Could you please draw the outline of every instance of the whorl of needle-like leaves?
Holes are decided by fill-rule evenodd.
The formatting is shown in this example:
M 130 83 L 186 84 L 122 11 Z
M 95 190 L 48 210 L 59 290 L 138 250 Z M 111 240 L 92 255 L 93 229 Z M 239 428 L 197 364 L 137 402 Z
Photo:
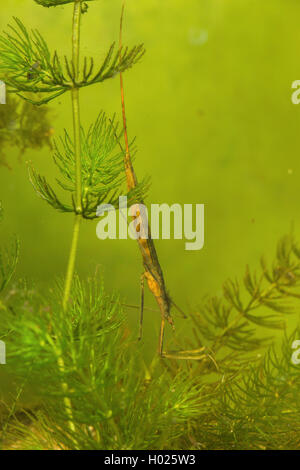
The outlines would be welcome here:
M 125 178 L 124 172 L 123 155 L 119 148 L 119 140 L 121 136 L 118 130 L 118 125 L 114 119 L 109 120 L 103 111 L 87 132 L 82 127 L 81 134 L 82 199 L 82 216 L 87 219 L 96 218 L 97 206 L 101 204 L 110 204 L 117 208 L 119 207 L 119 196 L 125 195 L 120 189 Z M 76 184 L 75 177 L 75 158 L 74 143 L 66 130 L 64 135 L 59 141 L 54 143 L 54 161 L 64 179 L 57 179 L 58 184 L 66 191 L 71 193 L 72 204 L 62 203 L 44 177 L 38 174 L 31 165 L 30 170 L 30 179 L 38 194 L 55 209 L 64 212 L 76 212 L 74 197 Z M 148 185 L 147 181 L 143 181 L 139 186 L 127 194 L 128 202 L 132 204 L 141 200 L 144 196 Z
M 249 357 L 257 358 L 257 352 L 268 345 L 270 341 L 269 331 L 273 329 L 285 329 L 289 314 L 296 313 L 293 300 L 300 299 L 299 287 L 300 283 L 300 251 L 292 237 L 287 235 L 278 243 L 276 257 L 271 268 L 268 267 L 264 259 L 261 260 L 261 274 L 252 273 L 247 265 L 243 282 L 228 280 L 223 285 L 223 295 L 210 297 L 200 306 L 198 311 L 191 315 L 195 325 L 194 333 L 195 340 L 190 339 L 181 345 L 182 352 L 176 354 L 182 359 L 187 357 L 199 361 L 201 369 L 223 372 L 233 371 L 242 364 L 246 367 L 249 363 Z M 256 326 L 260 327 L 260 333 L 264 330 L 268 332 L 267 334 L 258 334 Z
M 282 450 L 299 450 L 299 429 L 300 411 L 299 404 L 300 382 L 299 365 L 294 364 L 291 360 L 292 342 L 300 337 L 300 331 L 298 327 L 290 336 L 285 335 L 281 347 L 273 347 L 256 363 L 249 362 L 249 370 L 245 370 L 238 379 L 221 387 L 218 400 L 215 409 L 214 418 L 209 417 L 207 422 L 202 422 L 202 429 L 197 434 L 197 439 L 201 439 L 206 433 L 207 448 L 214 449 L 219 448 L 232 449 L 267 450 L 271 449 Z M 214 427 L 218 432 L 209 431 Z
M 70 3 L 75 3 L 76 0 L 33 0 L 37 3 L 45 7 L 53 7 L 62 5 Z M 96 1 L 94 0 L 81 0 L 83 4 L 84 3 L 92 1 Z
M 81 71 L 77 77 L 73 61 L 65 57 L 62 61 L 58 56 L 57 52 L 51 53 L 45 40 L 37 30 L 28 31 L 24 25 L 18 18 L 14 18 L 16 24 L 8 25 L 9 31 L 3 33 L 0 37 L 0 74 L 5 75 L 8 92 L 15 93 L 32 103 L 39 105 L 44 104 L 61 95 L 75 86 L 79 88 L 102 82 L 128 69 L 138 62 L 144 53 L 143 45 L 134 46 L 131 50 L 127 47 L 122 49 L 121 53 L 115 49 L 114 42 L 110 47 L 101 66 L 95 66 L 94 59 L 84 57 Z M 45 95 L 42 99 L 32 99 L 27 93 L 41 93 Z

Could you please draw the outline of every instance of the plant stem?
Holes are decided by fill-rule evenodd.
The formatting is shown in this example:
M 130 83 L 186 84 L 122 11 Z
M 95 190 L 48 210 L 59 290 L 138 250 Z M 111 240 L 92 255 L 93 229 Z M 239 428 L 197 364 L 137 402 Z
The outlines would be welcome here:
M 81 170 L 81 146 L 80 123 L 79 91 L 75 82 L 71 92 L 73 118 L 74 144 L 76 175 L 75 197 L 76 211 L 72 239 L 67 271 L 66 275 L 63 299 L 63 310 L 66 310 L 69 299 L 74 272 L 80 225 L 82 209 L 82 193 Z M 77 78 L 79 74 L 80 32 L 81 6 L 81 1 L 79 0 L 74 3 L 72 42 L 72 58 L 75 70 L 75 77 Z
M 77 214 L 81 214 L 82 210 L 82 193 L 81 170 L 81 151 L 80 120 L 79 95 L 79 91 L 78 88 L 74 87 L 71 92 L 72 96 L 73 123 L 74 135 L 74 141 L 75 163 L 76 181 L 75 194 L 75 198 L 76 210 Z
M 65 282 L 63 298 L 63 311 L 66 312 L 67 308 L 74 274 L 76 255 L 77 251 L 82 209 L 82 192 L 81 169 L 81 135 L 79 97 L 79 90 L 76 85 L 76 81 L 79 75 L 80 30 L 81 8 L 81 0 L 76 0 L 74 4 L 72 32 L 72 58 L 75 71 L 75 80 L 71 92 L 73 120 L 74 141 L 75 163 L 75 182 L 75 200 L 76 210 L 70 251 Z M 67 382 L 63 382 L 62 385 L 63 392 L 65 393 L 64 402 L 65 407 L 68 418 L 68 423 L 70 430 L 74 433 L 76 429 L 74 423 L 71 400 L 67 395 L 69 391 Z M 62 354 L 58 358 L 58 366 L 62 374 L 65 372 L 65 364 Z
M 66 414 L 68 418 L 68 425 L 70 429 L 70 430 L 73 434 L 76 430 L 74 422 L 71 399 L 66 395 L 70 392 L 69 391 L 68 384 L 65 382 L 62 383 L 62 388 L 63 392 L 65 395 L 63 399 L 65 408 Z M 65 372 L 65 364 L 62 356 L 58 356 L 58 357 L 57 361 L 60 372 L 63 373 Z M 74 443 L 76 444 L 75 440 Z
M 63 310 L 66 311 L 69 299 L 72 283 L 74 272 L 76 256 L 78 243 L 79 233 L 81 218 L 81 214 L 76 214 L 75 217 L 71 245 L 69 257 L 65 282 L 64 292 L 63 297 Z
M 81 182 L 81 155 L 80 132 L 80 120 L 79 97 L 79 90 L 74 82 L 72 90 L 72 101 L 73 117 L 74 137 L 75 153 L 76 175 L 76 188 L 75 192 L 76 208 L 77 213 L 82 213 L 82 204 L 81 199 L 82 195 Z M 79 0 L 74 3 L 73 24 L 73 31 L 72 40 L 73 44 L 72 53 L 72 59 L 75 70 L 75 83 L 78 78 L 79 74 L 79 63 L 80 41 L 80 30 L 81 8 L 81 1 Z

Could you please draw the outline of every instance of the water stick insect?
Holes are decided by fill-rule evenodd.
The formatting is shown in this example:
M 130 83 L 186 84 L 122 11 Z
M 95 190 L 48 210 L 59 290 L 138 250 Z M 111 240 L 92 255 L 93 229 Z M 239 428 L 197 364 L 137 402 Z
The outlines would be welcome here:
M 161 317 L 161 321 L 158 350 L 160 355 L 164 357 L 163 348 L 163 343 L 165 326 L 166 320 L 174 330 L 174 323 L 170 312 L 172 304 L 185 318 L 186 316 L 182 311 L 174 302 L 169 295 L 166 288 L 163 272 L 160 265 L 153 239 L 151 237 L 150 226 L 144 231 L 149 234 L 147 238 L 138 237 L 137 240 L 142 257 L 144 270 L 141 277 L 141 303 L 140 332 L 139 336 L 141 339 L 142 330 L 144 303 L 144 281 L 146 280 L 149 289 L 154 296 L 160 309 Z M 137 178 L 132 163 L 128 136 L 125 103 L 124 85 L 122 72 L 120 74 L 120 82 L 123 124 L 125 145 L 124 158 L 124 162 L 127 186 L 128 191 L 136 188 L 138 184 Z M 122 57 L 122 40 L 123 22 L 125 3 L 123 3 L 120 24 L 119 55 L 120 53 L 120 61 Z M 136 229 L 138 233 L 143 230 L 142 226 L 137 226 Z M 140 216 L 138 210 L 133 218 Z M 142 199 L 139 204 L 143 204 Z

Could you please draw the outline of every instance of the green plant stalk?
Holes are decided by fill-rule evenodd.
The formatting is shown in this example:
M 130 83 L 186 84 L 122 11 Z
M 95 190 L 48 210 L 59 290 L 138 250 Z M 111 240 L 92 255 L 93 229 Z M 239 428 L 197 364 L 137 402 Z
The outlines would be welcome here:
M 65 382 L 62 383 L 62 388 L 63 392 L 65 395 L 63 399 L 67 417 L 68 417 L 68 426 L 73 434 L 76 430 L 74 422 L 72 408 L 72 404 L 70 399 L 67 395 L 69 392 L 68 384 Z M 62 356 L 59 356 L 57 360 L 58 365 L 59 369 L 62 373 L 65 371 L 65 364 Z
M 72 104 L 73 122 L 75 154 L 76 178 L 75 197 L 76 211 L 74 223 L 72 239 L 69 258 L 66 275 L 63 299 L 63 310 L 66 311 L 69 299 L 74 273 L 76 256 L 78 244 L 80 226 L 82 209 L 82 203 L 81 160 L 80 120 L 79 94 L 79 90 L 76 85 L 76 80 L 71 91 Z M 77 0 L 74 4 L 72 34 L 72 56 L 76 79 L 78 78 L 79 72 L 80 35 L 81 5 L 81 0 Z M 71 399 L 65 396 L 64 403 L 67 415 L 69 419 L 69 427 L 72 432 L 76 432 L 73 417 Z M 63 374 L 65 368 L 64 360 L 61 355 L 58 360 L 58 367 Z M 64 382 L 62 385 L 63 391 L 67 396 L 68 393 L 68 385 Z
M 79 96 L 79 89 L 77 88 L 75 83 L 72 89 L 72 102 L 73 116 L 74 138 L 75 151 L 76 173 L 76 192 L 75 196 L 76 204 L 76 212 L 80 214 L 82 211 L 82 205 L 81 198 L 82 200 L 81 167 L 81 154 L 80 131 L 80 119 Z M 81 0 L 77 0 L 74 5 L 73 24 L 73 35 L 72 39 L 73 43 L 72 54 L 72 58 L 75 71 L 75 78 L 78 79 L 79 73 L 79 64 L 80 42 L 80 31 L 81 9 Z
M 65 281 L 64 291 L 63 298 L 63 311 L 65 312 L 67 309 L 74 273 L 76 257 L 78 244 L 80 225 L 81 221 L 81 215 L 76 213 L 75 217 L 73 229 L 71 246 L 70 251 L 67 269 Z
M 74 139 L 75 150 L 76 182 L 75 195 L 76 213 L 75 218 L 70 252 L 65 282 L 63 301 L 63 310 L 66 310 L 70 294 L 74 271 L 78 242 L 82 208 L 82 193 L 81 170 L 81 151 L 80 128 L 79 90 L 74 82 L 74 85 L 71 91 L 73 119 Z M 75 70 L 76 78 L 78 77 L 79 71 L 80 34 L 81 5 L 81 1 L 79 0 L 74 3 L 73 23 L 72 46 L 72 57 Z

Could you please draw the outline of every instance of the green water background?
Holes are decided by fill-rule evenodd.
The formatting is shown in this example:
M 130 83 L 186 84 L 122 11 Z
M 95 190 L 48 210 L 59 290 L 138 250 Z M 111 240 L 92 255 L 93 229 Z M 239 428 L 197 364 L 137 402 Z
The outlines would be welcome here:
M 300 108 L 291 103 L 291 83 L 300 77 L 300 30 L 299 26 L 300 2 L 292 0 L 128 0 L 123 41 L 129 45 L 144 42 L 147 52 L 141 63 L 125 75 L 129 136 L 137 136 L 136 170 L 139 177 L 149 174 L 153 180 L 147 203 L 205 203 L 205 247 L 199 252 L 185 251 L 183 241 L 157 241 L 157 248 L 170 293 L 185 310 L 197 307 L 205 294 L 220 294 L 222 282 L 228 277 L 242 277 L 246 263 L 257 267 L 261 253 L 272 257 L 278 239 L 294 226 L 295 235 L 299 235 L 300 127 Z M 72 217 L 57 213 L 36 196 L 29 182 L 25 162 L 19 162 L 17 150 L 7 155 L 13 169 L 0 168 L 0 197 L 5 209 L 5 221 L 2 227 L 1 245 L 14 233 L 20 237 L 21 255 L 17 275 L 31 279 L 44 288 L 65 272 L 72 227 Z M 139 304 L 141 264 L 140 256 L 135 241 L 101 241 L 96 238 L 96 222 L 89 222 L 82 225 L 76 270 L 84 277 L 94 272 L 96 266 L 100 266 L 108 290 L 118 290 L 127 303 Z M 49 9 L 36 5 L 33 0 L 11 0 L 1 5 L 0 29 L 5 28 L 13 15 L 22 19 L 27 26 L 39 29 L 52 47 L 70 56 L 70 42 L 72 5 Z M 89 4 L 89 13 L 83 17 L 82 36 L 82 54 L 102 60 L 108 47 L 118 36 L 121 0 L 100 0 Z M 120 115 L 119 82 L 117 78 L 81 91 L 82 124 L 89 127 L 102 109 L 111 115 L 116 112 Z M 59 136 L 65 127 L 72 131 L 70 97 L 66 94 L 51 104 L 55 135 Z M 26 157 L 52 183 L 58 174 L 47 150 L 27 152 Z M 147 312 L 145 320 L 145 348 L 156 341 L 159 324 L 158 314 Z M 130 325 L 137 328 L 137 311 L 127 311 Z M 154 306 L 151 296 L 147 293 L 146 306 Z

